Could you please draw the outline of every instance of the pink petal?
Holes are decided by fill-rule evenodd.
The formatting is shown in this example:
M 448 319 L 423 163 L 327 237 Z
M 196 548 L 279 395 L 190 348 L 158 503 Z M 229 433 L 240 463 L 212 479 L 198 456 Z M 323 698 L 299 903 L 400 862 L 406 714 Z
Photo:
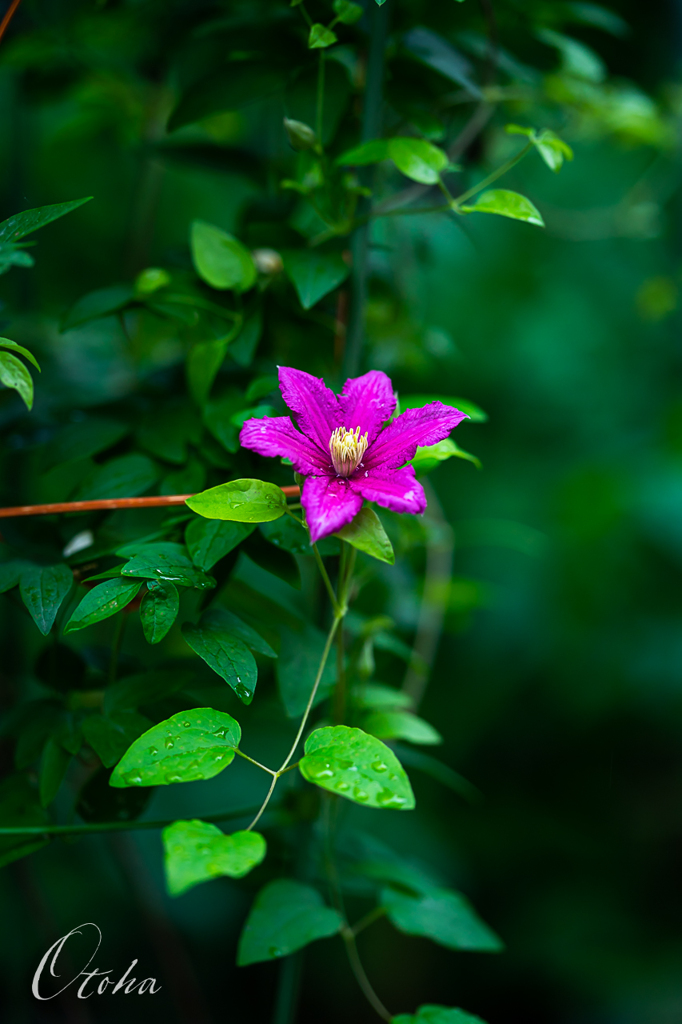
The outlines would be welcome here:
M 267 457 L 285 457 L 290 459 L 296 472 L 306 475 L 324 472 L 331 468 L 329 454 L 323 452 L 304 435 L 297 430 L 288 417 L 268 417 L 246 419 L 240 434 L 240 442 L 242 446 Z
M 287 367 L 279 367 L 279 380 L 281 392 L 285 402 L 295 415 L 296 421 L 301 430 L 325 452 L 329 452 L 329 443 L 332 433 L 341 423 L 341 416 L 336 395 L 327 387 L 322 380 L 302 371 Z
M 351 488 L 365 499 L 376 503 L 395 512 L 418 514 L 423 513 L 427 504 L 422 485 L 416 480 L 414 467 L 408 466 L 388 473 L 383 473 L 377 470 L 364 472 L 358 469 L 356 476 L 349 481 Z
M 352 520 L 362 506 L 362 497 L 352 491 L 347 479 L 335 477 L 309 477 L 304 484 L 301 501 L 306 514 L 312 543 L 340 529 Z
M 370 443 L 374 440 L 382 426 L 392 415 L 397 405 L 390 378 L 383 372 L 374 370 L 354 379 L 347 380 L 338 399 L 342 417 L 342 425 L 352 431 L 359 426 L 361 435 L 367 432 Z
M 407 410 L 393 420 L 377 438 L 364 456 L 362 469 L 371 469 L 375 467 L 383 470 L 401 466 L 413 458 L 418 447 L 431 445 L 445 439 L 454 428 L 466 417 L 465 413 L 437 401 L 420 408 Z

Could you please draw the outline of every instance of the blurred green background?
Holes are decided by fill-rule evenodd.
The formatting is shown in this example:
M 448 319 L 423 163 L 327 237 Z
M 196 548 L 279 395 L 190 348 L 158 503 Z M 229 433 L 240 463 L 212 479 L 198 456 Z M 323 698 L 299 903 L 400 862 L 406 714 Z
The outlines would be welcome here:
M 473 807 L 414 773 L 420 825 L 400 816 L 373 823 L 374 832 L 412 856 L 424 855 L 467 893 L 508 946 L 499 958 L 452 953 L 377 924 L 359 943 L 375 987 L 396 1009 L 433 1001 L 467 1007 L 492 1024 L 678 1024 L 682 1017 L 682 421 L 679 290 L 682 286 L 678 152 L 578 129 L 568 116 L 562 128 L 576 155 L 556 178 L 533 156 L 512 172 L 508 186 L 531 196 L 548 223 L 545 231 L 489 217 L 459 226 L 445 217 L 394 218 L 375 231 L 364 365 L 387 370 L 400 392 L 465 395 L 487 411 L 489 421 L 458 428 L 457 442 L 480 457 L 483 469 L 452 459 L 430 478 L 455 532 L 455 583 L 423 713 L 446 737 L 439 756 L 478 787 L 485 798 Z M 43 480 L 29 478 L 30 454 L 53 418 L 167 387 L 178 359 L 172 336 L 141 331 L 128 340 L 113 317 L 60 335 L 57 319 L 81 294 L 125 280 L 146 265 L 190 267 L 186 238 L 190 221 L 201 217 L 259 245 L 258 225 L 276 217 L 279 198 L 260 159 L 288 160 L 276 100 L 213 118 L 182 144 L 164 135 L 169 93 L 194 77 L 214 37 L 196 28 L 243 10 L 239 3 L 25 0 L 0 48 L 0 214 L 93 194 L 90 204 L 39 234 L 34 271 L 17 269 L 0 280 L 2 331 L 34 348 L 45 365 L 31 420 L 7 392 L 0 396 L 4 452 L 1 504 L 50 498 Z M 163 893 L 159 836 L 142 832 L 52 845 L 0 871 L 0 1007 L 7 1023 L 132 1021 L 267 1022 L 278 964 L 234 968 L 235 935 L 250 901 L 243 887 L 222 879 L 173 901 Z M 65 1008 L 31 1000 L 29 981 L 47 945 L 83 921 L 96 921 L 105 935 L 97 966 L 123 971 L 135 956 L 146 973 L 176 978 L 156 999 L 94 999 Z M 633 81 L 663 103 L 676 133 L 682 17 L 679 3 L 614 0 L 611 8 L 632 27 L 621 39 L 582 25 L 574 34 L 600 52 L 613 76 Z M 346 964 L 318 943 L 307 952 L 300 1024 L 374 1019 L 353 988 Z M 257 358 L 264 374 L 279 360 L 330 377 L 338 372 L 329 332 L 314 324 L 269 332 Z M 258 782 L 237 764 L 231 777 L 155 796 L 150 817 L 194 814 L 259 797 Z M 25 676 L 37 634 L 23 612 L 2 598 L 2 700 L 7 707 Z M 373 591 L 408 636 L 416 621 L 409 564 L 382 574 Z M 391 0 L 393 29 L 477 15 L 447 0 Z M 528 35 L 516 3 L 498 5 L 503 45 L 549 72 L 552 55 Z M 518 117 L 537 124 L 541 111 L 498 114 L 469 157 L 475 178 L 505 144 L 499 126 Z M 258 712 L 264 745 L 282 743 L 267 707 Z M 183 1005 L 199 988 L 206 1006 L 189 1017 Z M 529 5 L 541 23 L 550 4 Z M 4 743 L 1 763 L 11 765 L 12 745 Z M 403 672 L 386 654 L 383 672 Z M 362 826 L 369 811 L 350 809 Z

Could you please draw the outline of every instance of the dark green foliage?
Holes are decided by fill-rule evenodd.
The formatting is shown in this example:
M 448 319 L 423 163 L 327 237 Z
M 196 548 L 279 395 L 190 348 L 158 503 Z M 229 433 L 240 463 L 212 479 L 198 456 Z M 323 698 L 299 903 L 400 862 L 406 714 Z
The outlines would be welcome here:
M 160 975 L 160 997 L 124 1001 L 131 1024 L 186 1019 L 340 1024 L 379 1015 L 398 1024 L 557 1024 L 568 1020 L 653 1021 L 674 1013 L 679 985 L 677 842 L 680 795 L 679 599 L 682 409 L 679 399 L 678 104 L 671 5 L 385 0 L 254 0 L 250 2 L 23 2 L 0 43 L 0 244 L 0 505 L 187 496 L 188 503 L 2 519 L 0 554 L 0 867 L 0 904 L 8 945 L 1 991 L 8 1024 L 36 1016 L 29 977 L 65 922 L 97 921 L 108 967 L 137 962 Z M 346 379 L 376 368 L 389 374 L 401 412 L 440 401 L 469 415 L 453 436 L 419 449 L 410 461 L 429 501 L 423 518 L 366 506 L 350 525 L 311 548 L 292 464 L 239 446 L 244 421 L 289 415 L 276 384 L 278 366 L 298 367 L 339 393 Z M 94 1021 L 111 1017 L 110 994 L 87 1002 Z M 172 908 L 157 896 L 163 855 Z

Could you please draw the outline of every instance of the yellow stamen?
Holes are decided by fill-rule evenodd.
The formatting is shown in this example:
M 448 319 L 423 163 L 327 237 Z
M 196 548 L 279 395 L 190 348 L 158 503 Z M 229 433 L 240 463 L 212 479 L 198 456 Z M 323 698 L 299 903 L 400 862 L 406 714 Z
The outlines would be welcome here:
M 348 430 L 344 427 L 339 427 L 333 431 L 329 444 L 332 462 L 335 470 L 339 476 L 348 477 L 353 473 L 360 463 L 368 446 L 368 437 L 367 433 L 361 436 L 359 426 L 354 430 Z

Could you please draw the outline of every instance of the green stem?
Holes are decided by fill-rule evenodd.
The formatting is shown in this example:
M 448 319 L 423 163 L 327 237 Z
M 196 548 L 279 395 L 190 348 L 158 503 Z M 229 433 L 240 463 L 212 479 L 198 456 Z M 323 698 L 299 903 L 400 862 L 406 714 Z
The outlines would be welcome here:
M 321 49 L 319 55 L 316 108 L 316 133 L 318 142 L 319 152 L 322 153 L 323 149 L 323 124 L 324 102 L 325 76 L 325 50 Z
M 345 718 L 346 704 L 346 684 L 345 661 L 345 650 L 343 624 L 337 633 L 337 677 L 334 701 L 334 720 L 336 724 L 343 724 Z
M 366 974 L 358 953 L 354 935 L 350 927 L 342 930 L 341 935 L 345 945 L 350 965 L 357 982 L 365 997 L 377 1014 L 384 1020 L 388 1022 L 392 1021 L 392 1015 L 383 1004 L 375 992 Z
M 356 936 L 362 931 L 372 924 L 377 920 L 386 915 L 386 908 L 382 907 L 376 907 L 357 922 L 352 928 L 353 935 Z
M 334 614 L 336 615 L 340 612 L 339 604 L 328 574 L 316 544 L 312 545 L 314 557 L 331 601 Z
M 493 172 L 486 178 L 459 196 L 455 197 L 453 201 L 453 206 L 459 206 L 497 180 L 505 174 L 523 159 L 534 147 L 534 143 L 531 141 L 517 154 L 511 158 Z
M 18 826 L 6 826 L 0 827 L 0 836 L 73 836 L 123 831 L 162 829 L 174 823 L 175 819 L 169 819 L 148 821 L 104 822 L 96 824 L 70 825 Z M 202 816 L 202 820 L 214 823 L 246 817 L 252 814 L 256 808 L 252 806 L 219 813 L 214 815 Z
M 273 776 L 277 774 L 276 772 L 250 757 L 237 748 L 233 748 L 236 754 L 245 759 L 269 774 Z

